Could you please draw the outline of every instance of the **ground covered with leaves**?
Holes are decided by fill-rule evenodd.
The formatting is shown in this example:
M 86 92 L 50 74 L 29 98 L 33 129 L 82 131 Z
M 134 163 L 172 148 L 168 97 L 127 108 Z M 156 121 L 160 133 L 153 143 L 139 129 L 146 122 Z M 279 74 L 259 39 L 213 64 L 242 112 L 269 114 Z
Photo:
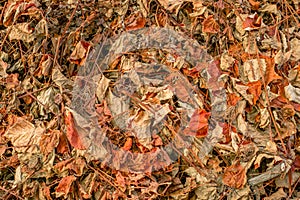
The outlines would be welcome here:
M 300 4 L 298 0 L 263 1 L 245 0 L 102 0 L 97 1 L 81 0 L 56 1 L 24 0 L 14 1 L 0 1 L 0 196 L 4 199 L 196 199 L 300 199 L 300 25 Z M 103 44 L 108 41 L 119 43 L 111 48 L 120 54 L 107 61 L 105 68 L 97 62 L 99 58 L 106 59 L 107 55 L 101 55 Z M 153 40 L 152 48 L 139 48 L 135 38 L 141 38 L 140 45 L 150 36 Z M 98 66 L 100 70 L 94 77 L 88 66 Z M 178 49 L 185 49 L 186 55 L 176 54 Z M 193 141 L 188 147 L 183 144 L 192 137 Z M 187 40 L 192 41 L 192 49 L 187 48 Z M 223 97 L 226 105 L 217 104 Z M 199 58 L 203 63 L 192 63 Z M 160 30 L 173 30 L 168 33 Z M 151 157 L 155 152 L 158 158 Z M 97 133 L 93 127 L 99 127 Z M 114 40 L 119 35 L 125 36 Z

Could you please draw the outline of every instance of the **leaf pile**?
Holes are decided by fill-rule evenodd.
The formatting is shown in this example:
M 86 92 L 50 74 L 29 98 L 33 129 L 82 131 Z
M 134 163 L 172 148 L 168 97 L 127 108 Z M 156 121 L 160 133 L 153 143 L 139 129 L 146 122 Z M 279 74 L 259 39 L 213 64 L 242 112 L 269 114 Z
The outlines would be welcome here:
M 237 1 L 227 0 L 124 0 L 102 0 L 98 1 L 80 0 L 57 1 L 39 0 L 0 1 L 0 192 L 0 197 L 6 199 L 207 199 L 300 199 L 300 125 L 300 2 L 296 0 L 266 1 L 242 0 Z M 89 53 L 100 43 L 119 34 L 141 29 L 145 27 L 167 27 L 194 40 L 213 57 L 217 70 L 213 71 L 222 81 L 226 93 L 227 107 L 221 122 L 213 126 L 223 133 L 208 141 L 209 121 L 213 107 L 206 80 L 197 67 L 193 66 L 182 57 L 167 50 L 145 49 L 127 53 L 116 58 L 96 81 L 97 85 L 95 105 L 80 105 L 88 112 L 92 106 L 97 112 L 98 125 L 105 129 L 105 136 L 123 151 L 143 153 L 152 152 L 174 139 L 182 121 L 186 120 L 184 113 L 188 107 L 189 96 L 187 88 L 197 88 L 199 108 L 191 116 L 184 134 L 195 137 L 195 142 L 181 154 L 178 159 L 162 169 L 143 173 L 127 172 L 112 168 L 86 154 L 87 140 L 82 139 L 83 130 L 78 125 L 78 115 L 71 109 L 74 83 L 81 78 L 78 72 L 85 67 Z M 140 88 L 132 98 L 132 106 L 127 108 L 113 91 L 117 79 L 133 68 L 144 70 L 156 61 L 183 75 L 189 83 L 176 83 L 178 99 L 174 98 L 174 91 L 165 85 Z M 164 131 L 152 133 L 152 137 L 144 139 L 144 135 L 135 136 L 134 132 L 147 133 L 151 116 L 156 119 L 155 126 L 165 125 Z M 120 126 L 122 117 L 131 120 L 132 132 L 122 132 Z M 125 155 L 116 155 L 109 159 L 121 165 Z M 152 106 L 157 108 L 155 115 L 147 109 Z M 150 78 L 153 83 L 161 81 L 158 76 Z M 105 149 L 94 153 L 100 155 L 105 154 Z M 134 80 L 134 74 L 129 75 L 130 80 Z M 153 167 L 150 162 L 142 164 Z M 160 124 L 163 117 L 166 123 Z M 145 74 L 154 74 L 146 70 Z M 213 142 L 208 146 L 207 141 Z

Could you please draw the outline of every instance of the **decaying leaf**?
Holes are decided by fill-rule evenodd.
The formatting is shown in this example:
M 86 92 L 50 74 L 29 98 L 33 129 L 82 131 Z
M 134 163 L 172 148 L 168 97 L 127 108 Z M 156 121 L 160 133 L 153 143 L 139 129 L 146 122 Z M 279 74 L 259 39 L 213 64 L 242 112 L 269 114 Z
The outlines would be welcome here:
M 237 188 L 237 189 L 241 188 L 245 185 L 247 180 L 245 168 L 239 163 L 237 162 L 233 164 L 225 169 L 222 181 L 226 185 L 233 188 Z
M 72 175 L 71 176 L 67 176 L 62 178 L 59 183 L 56 189 L 55 194 L 56 192 L 56 196 L 57 198 L 63 196 L 64 196 L 65 199 L 69 193 L 72 192 L 72 187 L 71 189 L 72 184 L 76 179 L 76 177 Z
M 66 129 L 67 134 L 67 137 L 70 143 L 74 148 L 84 150 L 82 149 L 86 149 L 79 134 L 76 129 L 73 116 L 71 112 L 67 110 L 65 116 L 65 120 L 67 131 Z
M 206 33 L 218 33 L 220 30 L 219 24 L 215 21 L 214 16 L 210 15 L 212 16 L 208 16 L 202 23 L 202 31 Z
M 41 135 L 44 131 L 44 129 L 38 126 L 36 127 L 30 122 L 23 118 L 19 117 L 18 117 L 13 125 L 9 128 L 7 130 L 4 135 L 4 136 L 10 140 L 15 148 L 16 151 L 21 152 L 28 152 L 33 153 L 37 151 L 37 144 L 38 146 L 41 138 Z
M 88 54 L 89 50 L 91 46 L 88 42 L 84 41 L 79 41 L 76 45 L 74 50 L 70 56 L 69 59 L 72 63 L 80 65 L 84 65 L 86 58 Z
M 210 116 L 210 113 L 205 111 L 204 109 L 197 109 L 193 114 L 189 123 L 189 125 L 184 131 L 185 134 L 200 137 L 204 137 L 207 135 L 208 127 L 208 120 Z

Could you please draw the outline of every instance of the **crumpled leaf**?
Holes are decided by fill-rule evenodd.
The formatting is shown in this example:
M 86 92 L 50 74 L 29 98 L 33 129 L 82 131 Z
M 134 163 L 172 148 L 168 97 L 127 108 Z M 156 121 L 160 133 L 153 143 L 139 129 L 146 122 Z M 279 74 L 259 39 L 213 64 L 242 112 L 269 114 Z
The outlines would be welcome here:
M 218 33 L 220 31 L 220 27 L 218 23 L 215 20 L 213 15 L 211 15 L 207 17 L 202 23 L 202 31 L 206 33 Z
M 66 77 L 64 75 L 59 69 L 58 67 L 54 67 L 52 71 L 52 79 L 55 84 L 60 87 L 64 89 L 71 89 L 73 85 L 73 81 L 72 81 Z
M 37 2 L 32 1 L 26 2 L 25 2 L 21 0 L 17 1 L 13 1 L 9 2 L 7 7 L 5 10 L 3 18 L 3 24 L 6 26 L 8 26 L 12 24 L 17 20 L 19 16 L 26 13 L 29 14 L 30 12 L 29 8 L 30 9 L 33 10 L 37 9 Z
M 94 173 L 90 173 L 88 176 L 83 179 L 80 183 L 80 189 L 79 187 L 82 197 L 85 199 L 90 199 L 92 197 L 92 193 L 95 189 L 95 188 L 97 185 L 97 179 L 96 181 L 97 175 Z
M 72 158 L 67 160 L 62 161 L 58 163 L 54 166 L 55 171 L 59 174 L 63 174 L 63 172 L 67 172 L 70 173 L 70 172 L 74 173 L 78 176 L 81 176 L 83 173 L 84 168 L 86 167 L 86 163 L 84 159 L 80 157 L 76 158 Z
M 200 137 L 204 137 L 207 135 L 208 127 L 208 120 L 210 116 L 210 113 L 205 111 L 204 109 L 197 109 L 193 114 L 189 123 L 189 125 L 184 131 L 185 134 Z
M 91 46 L 91 44 L 85 41 L 80 41 L 76 44 L 75 48 L 69 58 L 70 62 L 77 64 L 81 66 L 84 65 L 86 58 L 88 54 L 89 50 Z
M 141 12 L 138 12 L 133 14 L 128 18 L 127 19 L 129 20 L 125 21 L 126 31 L 127 29 L 127 31 L 139 29 L 144 27 L 146 23 L 146 20 Z
M 260 61 L 258 61 L 258 59 L 253 59 L 249 60 L 248 59 L 245 63 L 244 61 L 243 69 L 244 75 L 247 79 L 248 81 L 252 82 L 259 81 L 262 75 L 266 72 L 266 68 L 267 68 L 266 62 L 264 59 L 260 59 Z M 260 68 L 261 65 L 261 70 Z M 260 65 L 259 63 L 260 62 Z
M 264 200 L 278 200 L 285 199 L 288 195 L 284 192 L 283 188 L 279 188 L 278 191 L 277 191 L 270 196 L 268 197 L 264 197 Z
M 103 75 L 98 83 L 98 85 L 96 91 L 96 95 L 100 103 L 103 99 L 104 99 L 105 95 L 106 92 L 108 87 L 111 80 L 107 78 Z
M 70 192 L 72 192 L 72 187 L 71 189 L 72 184 L 76 179 L 76 177 L 72 175 L 71 176 L 67 176 L 62 178 L 59 183 L 55 191 L 56 196 L 57 198 L 63 196 L 65 197 L 63 198 L 67 198 L 67 197 Z
M 290 83 L 288 86 L 284 87 L 285 95 L 288 100 L 289 98 L 289 101 L 293 101 L 297 103 L 300 103 L 300 88 L 293 87 Z
M 41 91 L 37 98 L 40 104 L 41 103 L 43 104 L 41 105 L 40 106 L 40 114 L 42 115 L 46 115 L 46 113 L 55 113 L 55 114 L 59 112 L 59 108 L 55 101 L 56 95 L 58 94 L 58 90 L 53 87 L 50 87 L 46 89 Z
M 260 27 L 262 24 L 262 17 L 257 15 L 256 12 L 255 14 L 247 16 L 244 21 L 242 25 L 243 29 L 247 31 Z
M 82 139 L 76 129 L 73 116 L 71 112 L 68 110 L 66 110 L 65 117 L 65 122 L 67 130 L 66 129 L 67 135 L 67 137 L 70 143 L 75 149 L 79 149 L 82 150 L 86 149 L 86 147 L 83 143 Z
M 245 185 L 247 180 L 246 176 L 246 172 L 244 168 L 240 163 L 237 162 L 226 168 L 225 169 L 222 181 L 224 184 L 230 187 L 240 189 L 238 188 L 242 188 Z
M 256 82 L 251 82 L 247 84 L 248 87 L 247 92 L 251 94 L 252 94 L 253 98 L 253 105 L 255 105 L 260 96 L 262 92 L 261 89 L 262 85 L 261 81 L 254 81 Z
M 292 51 L 291 60 L 295 61 L 299 61 L 300 57 L 300 47 L 299 49 L 300 44 L 300 40 L 296 38 L 293 38 L 290 42 Z
M 25 42 L 31 42 L 35 39 L 35 35 L 33 34 L 32 34 L 34 30 L 30 28 L 30 23 L 24 22 L 25 23 L 21 23 L 14 25 L 11 26 L 11 30 L 8 36 L 9 40 L 21 40 Z
M 40 127 L 36 127 L 31 123 L 25 119 L 20 117 L 18 117 L 13 125 L 9 128 L 7 130 L 4 135 L 5 137 L 11 141 L 13 146 L 14 146 L 16 151 L 25 153 L 26 151 L 32 153 L 37 152 L 36 146 L 39 145 L 39 144 L 41 137 L 42 132 L 43 133 L 44 129 Z

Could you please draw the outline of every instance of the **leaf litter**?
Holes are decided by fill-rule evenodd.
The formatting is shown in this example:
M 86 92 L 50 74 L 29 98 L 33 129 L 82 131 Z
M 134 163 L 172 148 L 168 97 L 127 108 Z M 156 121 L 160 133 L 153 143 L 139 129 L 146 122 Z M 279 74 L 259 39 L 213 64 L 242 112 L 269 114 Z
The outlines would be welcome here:
M 134 1 L 50 1 L 4 1 L 0 3 L 0 139 L 0 196 L 4 199 L 224 199 L 300 199 L 299 183 L 300 153 L 299 117 L 300 107 L 299 53 L 300 3 L 295 0 L 285 0 L 280 2 L 247 0 L 243 1 L 193 1 L 140 0 Z M 91 81 L 96 85 L 94 105 L 87 103 L 80 106 L 88 114 L 92 108 L 96 111 L 97 122 L 105 134 L 95 138 L 95 143 L 102 144 L 105 137 L 123 151 L 107 157 L 107 146 L 93 145 L 86 129 L 92 129 L 93 125 L 71 108 L 73 97 L 72 91 L 76 80 L 80 80 L 83 88 L 86 80 L 77 73 L 87 65 L 90 53 L 98 44 L 118 34 L 141 29 L 146 27 L 165 27 L 191 38 L 211 55 L 217 68 L 209 72 L 219 79 L 208 82 L 200 67 L 186 61 L 185 57 L 169 49 L 146 49 L 130 52 L 117 56 L 102 74 Z M 195 137 L 194 143 L 173 162 L 166 152 L 159 162 L 170 163 L 157 171 L 152 169 L 159 168 L 158 160 L 153 164 L 150 156 L 147 160 L 135 156 L 137 168 L 147 168 L 146 173 L 125 172 L 121 170 L 127 157 L 156 151 L 176 138 L 181 124 L 187 121 L 183 134 Z M 187 82 L 177 82 L 170 86 L 164 83 L 160 74 L 151 70 L 155 61 L 179 73 L 186 78 Z M 137 86 L 137 90 L 132 94 L 130 107 L 125 96 L 120 96 L 118 91 L 128 91 L 133 88 L 114 88 L 120 76 L 125 77 Z M 227 109 L 218 104 L 219 98 L 212 99 L 208 89 L 223 87 L 227 100 Z M 221 123 L 214 124 L 210 119 L 219 109 L 225 111 Z M 126 38 L 115 48 L 118 53 L 130 42 L 131 38 Z M 114 169 L 105 164 L 112 160 L 120 167 Z M 195 99 L 191 100 L 189 94 L 194 88 L 198 91 Z M 219 135 L 209 135 L 210 128 L 218 129 Z M 198 109 L 189 114 L 193 106 L 192 100 L 197 103 Z M 181 148 L 184 144 L 177 140 L 173 148 Z M 106 158 L 102 163 L 93 155 Z M 164 38 L 157 35 L 158 42 L 163 43 Z M 78 102 L 86 95 L 83 91 Z M 222 79 L 223 85 L 215 84 Z M 130 131 L 122 131 L 130 127 Z

